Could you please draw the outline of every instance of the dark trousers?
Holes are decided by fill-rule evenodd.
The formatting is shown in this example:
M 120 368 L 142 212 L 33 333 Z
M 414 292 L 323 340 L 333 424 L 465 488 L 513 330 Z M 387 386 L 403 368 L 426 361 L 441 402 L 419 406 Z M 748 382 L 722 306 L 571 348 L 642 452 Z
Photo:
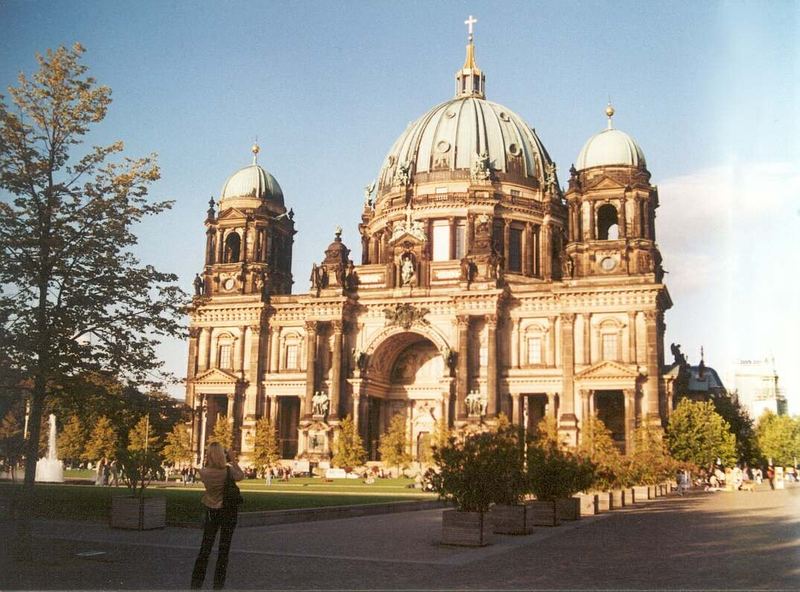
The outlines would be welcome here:
M 205 514 L 203 538 L 200 550 L 193 569 L 191 583 L 191 588 L 196 589 L 201 587 L 204 581 L 209 558 L 218 531 L 220 531 L 220 536 L 217 559 L 214 577 L 214 589 L 220 589 L 224 587 L 230 548 L 232 537 L 237 521 L 237 512 L 220 509 L 207 509 Z

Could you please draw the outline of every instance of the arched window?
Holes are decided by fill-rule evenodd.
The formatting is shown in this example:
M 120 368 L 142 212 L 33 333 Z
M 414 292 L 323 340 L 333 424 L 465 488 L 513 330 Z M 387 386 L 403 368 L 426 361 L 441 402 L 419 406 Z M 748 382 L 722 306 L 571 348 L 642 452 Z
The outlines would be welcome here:
M 232 232 L 226 237 L 225 241 L 224 262 L 227 263 L 234 263 L 239 261 L 241 241 L 240 237 L 237 232 Z
M 610 204 L 605 204 L 598 209 L 597 214 L 598 240 L 616 240 L 618 237 L 618 218 L 616 208 Z

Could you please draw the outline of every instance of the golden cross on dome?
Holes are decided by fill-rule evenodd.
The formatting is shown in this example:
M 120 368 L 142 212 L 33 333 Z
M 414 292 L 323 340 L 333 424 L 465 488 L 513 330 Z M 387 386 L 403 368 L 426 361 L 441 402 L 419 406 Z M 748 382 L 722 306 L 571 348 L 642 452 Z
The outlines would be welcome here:
M 469 40 L 470 44 L 473 40 L 473 25 L 477 23 L 479 21 L 476 19 L 471 15 L 469 15 L 468 19 L 463 23 L 468 26 Z

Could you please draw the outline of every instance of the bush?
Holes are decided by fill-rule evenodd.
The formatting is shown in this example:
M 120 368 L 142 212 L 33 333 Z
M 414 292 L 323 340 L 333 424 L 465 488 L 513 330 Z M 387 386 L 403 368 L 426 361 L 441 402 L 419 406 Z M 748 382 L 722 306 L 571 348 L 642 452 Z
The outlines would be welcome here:
M 673 479 L 680 465 L 670 455 L 667 450 L 663 431 L 660 427 L 645 425 L 635 430 L 634 435 L 634 452 L 627 457 L 628 461 L 624 480 L 626 485 L 634 485 L 643 484 L 647 485 L 656 484 L 668 479 Z
M 591 487 L 603 491 L 623 486 L 625 479 L 625 469 L 623 457 L 612 438 L 611 432 L 600 419 L 593 417 L 585 423 L 578 449 L 578 454 L 592 462 L 595 466 L 595 477 Z
M 434 461 L 438 467 L 427 472 L 426 479 L 441 498 L 453 502 L 459 511 L 486 512 L 492 503 L 518 504 L 525 495 L 527 488 L 523 467 L 523 448 L 516 428 L 508 427 L 496 432 L 487 432 L 468 437 L 462 444 L 452 439 L 445 446 L 433 448 Z
M 562 450 L 552 444 L 530 443 L 527 449 L 527 472 L 530 490 L 539 500 L 552 501 L 557 499 L 568 498 L 580 491 L 588 489 L 593 483 L 595 479 L 595 465 L 589 460 L 566 450 Z

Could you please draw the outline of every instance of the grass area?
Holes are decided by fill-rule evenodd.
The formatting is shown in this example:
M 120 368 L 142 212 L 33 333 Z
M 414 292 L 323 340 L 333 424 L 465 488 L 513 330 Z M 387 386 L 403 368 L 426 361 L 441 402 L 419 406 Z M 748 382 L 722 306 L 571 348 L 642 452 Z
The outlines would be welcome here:
M 432 499 L 431 494 L 405 489 L 404 485 L 388 483 L 379 487 L 357 483 L 336 483 L 354 480 L 339 480 L 326 484 L 320 479 L 294 479 L 286 485 L 267 487 L 263 481 L 247 481 L 240 483 L 244 500 L 241 512 L 365 504 L 418 499 Z M 37 518 L 104 521 L 108 519 L 112 495 L 126 495 L 127 489 L 123 487 L 116 488 L 81 485 L 65 485 L 37 484 L 33 491 L 33 499 L 26 499 L 25 502 L 31 516 Z M 144 494 L 150 496 L 165 496 L 167 500 L 167 523 L 198 522 L 202 511 L 201 501 L 202 485 L 190 487 L 151 487 Z M 0 484 L 0 498 L 13 498 L 23 493 L 22 486 L 4 482 Z M 303 481 L 315 482 L 304 485 Z

